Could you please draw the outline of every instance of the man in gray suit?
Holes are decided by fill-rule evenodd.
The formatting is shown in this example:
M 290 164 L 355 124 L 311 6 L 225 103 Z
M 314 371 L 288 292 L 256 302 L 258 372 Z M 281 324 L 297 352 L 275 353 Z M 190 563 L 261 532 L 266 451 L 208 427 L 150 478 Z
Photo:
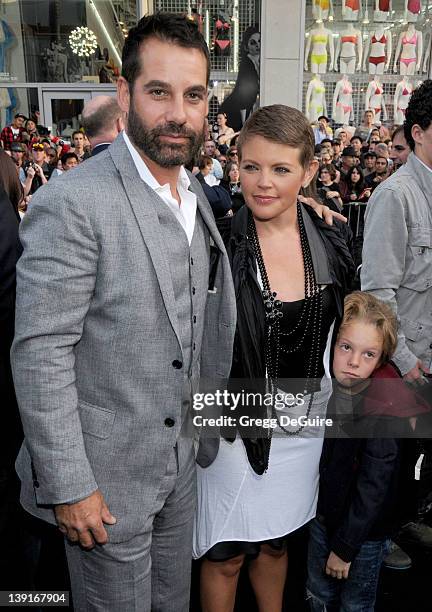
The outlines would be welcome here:
M 183 167 L 201 147 L 206 109 L 210 59 L 205 41 L 193 23 L 178 15 L 161 14 L 143 18 L 129 33 L 123 53 L 122 77 L 118 81 L 118 100 L 128 125 L 107 150 L 39 190 L 22 225 L 23 255 L 19 263 L 16 332 L 12 353 L 14 379 L 26 438 L 16 464 L 22 483 L 21 502 L 29 512 L 59 526 L 65 537 L 75 610 L 179 612 L 188 610 L 195 481 L 193 442 L 184 432 L 190 416 L 192 393 L 199 376 L 226 378 L 229 372 L 235 324 L 235 302 L 228 260 L 208 204 L 197 181 Z

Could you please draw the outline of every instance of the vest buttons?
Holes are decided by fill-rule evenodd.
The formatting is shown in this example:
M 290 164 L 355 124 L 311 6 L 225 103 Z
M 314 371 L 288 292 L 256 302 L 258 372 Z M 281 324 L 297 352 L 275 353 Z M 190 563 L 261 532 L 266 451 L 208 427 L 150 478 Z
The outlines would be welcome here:
M 175 360 L 172 362 L 172 366 L 176 369 L 181 369 L 183 365 L 181 361 L 177 360 Z
M 197 318 L 195 314 L 193 317 L 193 323 L 195 324 L 197 320 Z
M 194 262 L 192 256 L 190 259 L 190 264 L 193 265 L 194 265 Z
M 194 296 L 196 292 L 196 288 L 194 287 L 192 287 L 192 293 Z
M 170 428 L 174 426 L 175 422 L 175 420 L 171 418 L 166 418 L 164 422 L 165 426 Z
M 33 483 L 33 484 L 35 488 L 39 488 L 40 485 L 38 480 L 34 480 Z

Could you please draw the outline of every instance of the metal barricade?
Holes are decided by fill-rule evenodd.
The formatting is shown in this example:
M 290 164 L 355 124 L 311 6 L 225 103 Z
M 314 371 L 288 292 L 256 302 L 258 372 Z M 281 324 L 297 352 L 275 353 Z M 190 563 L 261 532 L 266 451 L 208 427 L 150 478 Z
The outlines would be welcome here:
M 342 214 L 348 218 L 348 223 L 353 233 L 353 237 L 356 238 L 360 237 L 363 233 L 364 227 L 364 217 L 367 203 L 363 202 L 349 202 L 351 203 L 344 204 L 342 210 Z

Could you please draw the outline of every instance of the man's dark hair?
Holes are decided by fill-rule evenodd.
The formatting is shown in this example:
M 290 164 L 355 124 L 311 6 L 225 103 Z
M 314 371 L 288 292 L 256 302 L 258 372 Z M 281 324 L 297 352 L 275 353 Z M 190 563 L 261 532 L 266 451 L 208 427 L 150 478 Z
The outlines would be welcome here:
M 332 144 L 332 140 L 329 138 L 324 138 L 325 139 L 321 140 L 321 143 L 319 144 L 323 145 L 324 143 L 328 143 Z
M 67 152 L 61 156 L 61 161 L 62 165 L 65 165 L 69 158 L 74 158 L 78 161 L 79 161 L 78 156 L 73 152 Z
M 391 138 L 393 139 L 402 132 L 403 134 L 404 132 L 404 127 L 405 126 L 401 125 L 397 127 L 396 127 L 393 132 Z
M 429 79 L 425 81 L 417 88 L 412 93 L 405 115 L 404 130 L 405 138 L 411 150 L 415 149 L 415 143 L 411 133 L 413 126 L 417 124 L 424 130 L 428 129 L 432 122 L 432 80 Z
M 363 143 L 363 139 L 358 135 L 354 135 L 351 139 L 351 143 L 356 139 L 360 141 L 360 143 Z
M 207 64 L 207 84 L 210 76 L 210 57 L 207 45 L 195 22 L 180 14 L 156 12 L 157 13 L 143 17 L 136 26 L 130 29 L 122 53 L 122 75 L 132 87 L 141 70 L 139 52 L 141 44 L 153 36 L 159 40 L 169 42 L 188 49 L 193 48 L 198 49 L 204 54 Z
M 96 110 L 88 115 L 82 115 L 81 120 L 81 124 L 84 129 L 86 135 L 91 138 L 95 137 L 99 134 L 104 132 L 110 126 L 121 116 L 121 110 L 115 98 L 113 97 L 109 100 L 108 100 Z
M 72 134 L 71 138 L 73 142 L 73 140 L 76 134 L 80 134 L 80 135 L 84 136 L 83 132 L 80 130 L 75 130 Z
M 209 156 L 205 155 L 201 155 L 201 156 L 199 160 L 198 166 L 200 170 L 204 169 L 208 165 L 213 165 L 213 159 Z

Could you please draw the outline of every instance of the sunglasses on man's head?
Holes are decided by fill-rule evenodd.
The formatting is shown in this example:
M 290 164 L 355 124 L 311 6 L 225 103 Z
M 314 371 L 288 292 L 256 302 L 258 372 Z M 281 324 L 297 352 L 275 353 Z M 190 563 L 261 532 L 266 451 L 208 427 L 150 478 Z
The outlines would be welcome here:
M 34 144 L 33 146 L 32 144 L 32 149 L 35 150 L 44 150 L 44 145 L 42 144 Z

